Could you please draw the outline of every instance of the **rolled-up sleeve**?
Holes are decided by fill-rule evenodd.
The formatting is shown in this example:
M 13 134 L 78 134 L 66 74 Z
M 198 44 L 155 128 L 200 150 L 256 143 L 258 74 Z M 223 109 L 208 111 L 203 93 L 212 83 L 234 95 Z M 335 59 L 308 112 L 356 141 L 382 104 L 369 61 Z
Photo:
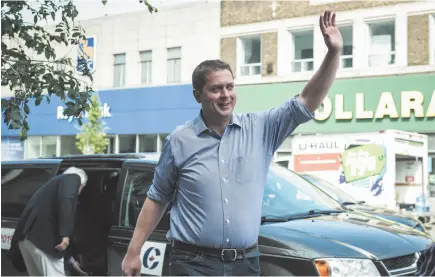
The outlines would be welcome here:
M 265 143 L 269 148 L 271 154 L 275 152 L 289 135 L 301 124 L 305 123 L 314 118 L 314 113 L 308 110 L 307 108 L 297 95 L 288 100 L 279 107 L 270 110 L 263 114 L 264 116 L 264 136 Z
M 178 170 L 174 163 L 174 156 L 171 148 L 170 137 L 169 135 L 165 141 L 161 156 L 157 165 L 155 171 L 153 182 L 147 194 L 147 197 L 153 200 L 160 202 L 171 202 L 173 198 L 174 194 L 176 190 L 176 186 L 178 179 Z

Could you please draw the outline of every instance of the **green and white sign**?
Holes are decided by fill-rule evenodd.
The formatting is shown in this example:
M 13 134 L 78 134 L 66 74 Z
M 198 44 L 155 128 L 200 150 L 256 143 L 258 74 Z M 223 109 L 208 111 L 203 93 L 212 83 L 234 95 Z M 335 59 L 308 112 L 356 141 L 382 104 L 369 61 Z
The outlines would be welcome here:
M 414 74 L 391 76 L 357 78 L 341 79 L 336 79 L 322 106 L 316 113 L 315 119 L 298 127 L 294 133 L 318 133 L 369 132 L 390 129 L 394 129 L 411 132 L 430 133 L 434 132 L 435 120 L 435 72 L 426 74 Z M 280 83 L 237 86 L 237 101 L 236 112 L 247 112 L 267 110 L 278 107 L 291 97 L 302 92 L 306 82 L 291 82 L 287 83 Z
M 341 154 L 342 164 L 345 178 L 346 182 L 350 182 L 366 178 L 372 176 L 380 174 L 384 168 L 386 164 L 386 157 L 385 148 L 381 146 L 372 144 L 363 145 L 346 150 Z

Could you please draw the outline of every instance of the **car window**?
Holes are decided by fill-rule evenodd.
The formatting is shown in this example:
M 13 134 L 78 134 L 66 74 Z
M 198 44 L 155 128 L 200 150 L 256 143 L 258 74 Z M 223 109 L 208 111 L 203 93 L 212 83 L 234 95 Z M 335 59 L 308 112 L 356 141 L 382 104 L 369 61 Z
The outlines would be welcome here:
M 335 198 L 336 198 L 337 201 L 344 202 L 348 202 L 357 203 L 358 201 L 350 195 L 346 193 L 332 184 L 323 179 L 318 178 L 310 175 L 304 175 L 303 177 L 317 186 L 328 194 Z
M 300 213 L 305 213 L 312 209 L 327 210 L 342 210 L 341 205 L 335 200 L 303 178 L 290 170 L 276 164 L 272 163 L 269 170 L 265 187 L 263 199 L 263 207 L 262 216 L 287 216 Z
M 2 168 L 1 187 L 1 205 L 2 209 L 1 213 L 2 217 L 19 218 L 26 205 L 32 196 L 37 190 L 37 189 L 43 185 L 53 177 L 53 168 Z
M 127 175 L 126 179 L 122 198 L 121 219 L 121 226 L 126 227 L 130 227 L 134 228 L 143 205 L 146 199 L 148 190 L 149 190 L 152 184 L 154 175 L 152 170 L 138 169 L 128 169 Z M 164 215 L 162 219 L 155 229 L 165 230 L 169 229 L 169 219 L 167 215 Z

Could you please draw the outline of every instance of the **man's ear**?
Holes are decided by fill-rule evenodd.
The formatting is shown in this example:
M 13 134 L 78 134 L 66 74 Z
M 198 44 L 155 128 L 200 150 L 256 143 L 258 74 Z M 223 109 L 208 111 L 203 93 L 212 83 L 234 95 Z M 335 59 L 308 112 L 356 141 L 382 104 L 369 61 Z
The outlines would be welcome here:
M 193 94 L 195 98 L 198 103 L 202 103 L 200 101 L 200 92 L 198 90 L 194 89 L 193 92 Z

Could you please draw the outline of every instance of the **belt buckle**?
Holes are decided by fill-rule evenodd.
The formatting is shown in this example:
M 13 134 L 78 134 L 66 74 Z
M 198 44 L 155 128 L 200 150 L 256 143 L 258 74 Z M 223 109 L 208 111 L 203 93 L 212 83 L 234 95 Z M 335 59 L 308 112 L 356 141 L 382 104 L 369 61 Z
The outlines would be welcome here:
M 221 256 L 222 260 L 225 261 L 225 256 L 224 258 L 225 252 L 226 251 L 232 251 L 234 252 L 234 256 L 233 259 L 229 260 L 231 261 L 235 261 L 237 257 L 237 250 L 235 249 L 222 249 Z

